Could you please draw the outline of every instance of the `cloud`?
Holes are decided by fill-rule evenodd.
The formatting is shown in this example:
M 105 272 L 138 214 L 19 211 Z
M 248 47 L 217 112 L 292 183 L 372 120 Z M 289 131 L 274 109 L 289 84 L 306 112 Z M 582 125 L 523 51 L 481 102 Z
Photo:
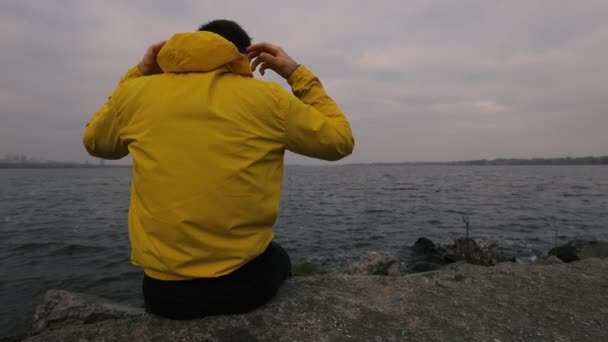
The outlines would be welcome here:
M 602 127 L 608 127 L 608 91 L 601 76 L 608 58 L 608 22 L 608 3 L 588 0 L 583 3 L 560 0 L 516 2 L 493 2 L 466 0 L 456 2 L 400 1 L 338 1 L 326 2 L 315 0 L 296 3 L 269 1 L 262 6 L 257 3 L 241 1 L 206 2 L 202 1 L 69 1 L 47 2 L 32 1 L 4 2 L 0 4 L 0 40 L 4 48 L 0 58 L 3 74 L 0 80 L 0 154 L 21 152 L 51 159 L 84 160 L 88 158 L 80 144 L 80 131 L 90 116 L 108 97 L 122 73 L 137 62 L 149 44 L 167 38 L 175 32 L 192 30 L 205 21 L 217 18 L 230 18 L 239 21 L 256 41 L 271 41 L 281 45 L 298 60 L 318 74 L 329 93 L 341 106 L 350 118 L 358 144 L 350 162 L 416 160 L 471 159 L 480 157 L 605 154 L 608 138 Z M 309 161 L 291 156 L 290 160 L 305 162 Z M 281 82 L 277 76 L 264 79 Z
M 480 111 L 480 112 L 489 113 L 502 113 L 506 112 L 510 110 L 510 108 L 506 106 L 497 104 L 497 103 L 491 100 L 479 100 L 481 101 L 476 101 L 472 103 L 472 107 Z

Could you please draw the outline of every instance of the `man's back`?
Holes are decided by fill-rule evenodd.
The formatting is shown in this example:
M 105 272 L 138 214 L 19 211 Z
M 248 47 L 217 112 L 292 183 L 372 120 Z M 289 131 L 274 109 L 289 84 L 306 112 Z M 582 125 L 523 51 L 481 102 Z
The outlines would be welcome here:
M 144 77 L 132 70 L 125 77 L 109 101 L 91 121 L 84 138 L 88 151 L 103 157 L 118 158 L 130 152 L 134 162 L 129 224 L 133 263 L 144 267 L 146 274 L 160 280 L 175 280 L 221 276 L 230 273 L 264 251 L 274 236 L 271 229 L 278 212 L 285 149 L 323 159 L 338 159 L 350 153 L 353 143 L 349 125 L 339 109 L 324 92 L 316 77 L 303 67 L 299 67 L 288 79 L 300 101 L 276 84 L 253 79 L 249 67 L 249 61 L 224 39 L 212 33 L 199 32 L 175 35 L 158 54 L 158 63 L 166 73 Z M 113 119 L 108 124 L 106 116 Z

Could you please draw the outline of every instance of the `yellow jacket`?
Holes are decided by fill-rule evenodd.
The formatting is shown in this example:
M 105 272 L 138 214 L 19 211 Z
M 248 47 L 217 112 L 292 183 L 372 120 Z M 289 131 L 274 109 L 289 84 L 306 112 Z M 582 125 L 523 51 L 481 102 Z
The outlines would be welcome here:
M 209 32 L 178 33 L 167 42 L 158 55 L 158 64 L 165 73 L 143 77 L 136 66 L 125 74 L 109 100 L 91 119 L 85 129 L 83 142 L 90 155 L 108 159 L 119 159 L 131 153 L 133 161 L 129 223 L 132 263 L 143 267 L 147 275 L 157 279 L 174 280 L 220 276 L 230 273 L 263 252 L 273 238 L 272 227 L 278 214 L 283 170 L 283 158 L 285 149 L 307 156 L 328 160 L 338 160 L 352 153 L 354 142 L 349 124 L 337 105 L 325 92 L 317 77 L 303 66 L 298 67 L 288 79 L 296 98 L 277 84 L 253 79 L 247 56 L 239 53 L 234 45 L 220 36 Z

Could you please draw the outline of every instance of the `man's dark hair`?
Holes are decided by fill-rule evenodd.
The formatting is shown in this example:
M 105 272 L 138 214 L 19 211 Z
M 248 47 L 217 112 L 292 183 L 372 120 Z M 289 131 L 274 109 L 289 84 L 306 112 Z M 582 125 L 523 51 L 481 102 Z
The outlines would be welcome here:
M 236 22 L 228 20 L 214 20 L 206 24 L 201 25 L 198 31 L 207 31 L 215 33 L 223 37 L 234 44 L 241 53 L 246 54 L 246 50 L 251 44 L 251 39 L 247 33 Z

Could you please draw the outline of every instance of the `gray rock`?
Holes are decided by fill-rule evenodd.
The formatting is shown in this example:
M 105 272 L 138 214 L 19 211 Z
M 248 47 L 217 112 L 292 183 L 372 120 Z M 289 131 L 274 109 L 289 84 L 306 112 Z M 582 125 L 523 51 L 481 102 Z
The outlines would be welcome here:
M 553 255 L 549 255 L 538 259 L 535 263 L 541 265 L 547 265 L 560 264 L 564 263 L 562 260 L 557 257 Z
M 486 266 L 494 266 L 503 262 L 515 262 L 515 258 L 504 255 L 499 251 L 499 247 L 497 243 L 488 241 L 478 241 L 471 239 L 462 238 L 454 240 L 454 247 L 456 254 L 461 256 L 466 262 L 477 265 Z
M 87 295 L 58 290 L 49 290 L 45 295 L 43 303 L 37 307 L 33 317 L 32 334 L 37 334 L 42 331 L 52 328 L 55 323 L 59 322 L 63 325 L 74 323 L 88 324 L 109 319 L 114 319 L 129 318 L 144 315 L 145 310 L 119 304 Z
M 604 258 L 608 257 L 608 241 L 593 241 L 576 239 L 565 244 L 554 248 L 549 251 L 549 255 L 553 255 L 565 262 L 570 262 L 590 258 Z
M 578 255 L 582 249 L 583 245 L 587 243 L 587 241 L 579 240 L 573 240 L 563 245 L 553 248 L 549 251 L 548 255 L 553 255 L 559 258 L 565 262 L 571 262 L 575 261 L 580 260 Z
M 413 248 L 412 246 L 414 252 L 419 254 L 428 253 L 432 253 L 436 251 L 436 247 L 433 241 L 427 238 L 423 237 L 421 237 L 414 243 Z
M 431 262 L 423 261 L 418 261 L 413 264 L 410 268 L 411 271 L 415 273 L 425 272 L 439 269 L 443 266 L 440 264 Z
M 463 261 L 473 264 L 485 266 L 493 266 L 502 262 L 515 262 L 514 258 L 501 254 L 498 244 L 491 242 L 479 242 L 473 239 L 467 238 L 456 239 L 452 245 L 437 245 L 427 238 L 422 237 L 418 239 L 411 248 L 411 260 L 406 268 L 409 273 L 416 273 L 430 271 L 452 263 Z
M 579 257 L 581 260 L 591 258 L 608 258 L 608 241 L 591 241 L 584 246 L 579 254 Z
M 89 296 L 60 291 L 50 291 L 34 318 L 35 334 L 26 341 L 268 341 L 575 341 L 608 341 L 608 297 L 605 293 L 608 283 L 608 259 L 590 259 L 569 264 L 547 265 L 524 265 L 503 262 L 495 267 L 460 265 L 457 270 L 443 270 L 400 277 L 368 276 L 353 276 L 334 274 L 290 278 L 272 301 L 263 307 L 246 314 L 227 316 L 217 316 L 188 321 L 174 321 L 143 314 L 139 310 L 115 304 Z
M 350 275 L 386 275 L 395 276 L 400 274 L 400 261 L 398 257 L 390 256 L 380 253 L 371 251 L 366 254 L 358 261 L 352 263 L 345 268 L 342 273 Z
M 453 251 L 449 251 L 443 246 L 436 245 L 429 239 L 421 236 L 414 244 L 411 249 L 412 253 L 410 261 L 407 267 L 407 271 L 410 273 L 414 273 L 425 272 L 438 269 L 445 265 L 458 260 L 458 257 L 454 255 Z
M 442 267 L 443 270 L 457 270 L 464 265 L 467 265 L 466 261 L 462 260 L 461 260 L 451 263 L 450 263 Z

